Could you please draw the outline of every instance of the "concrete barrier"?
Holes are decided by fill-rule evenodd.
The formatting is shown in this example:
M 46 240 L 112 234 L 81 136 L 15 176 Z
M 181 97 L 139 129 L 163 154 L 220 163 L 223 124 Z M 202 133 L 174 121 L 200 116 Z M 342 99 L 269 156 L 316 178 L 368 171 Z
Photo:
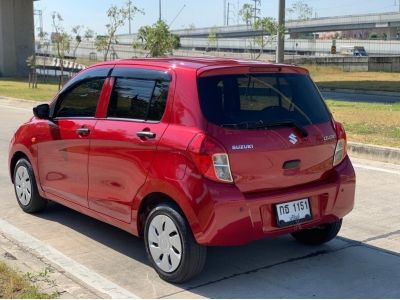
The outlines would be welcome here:
M 363 144 L 359 143 L 349 142 L 348 145 L 348 151 L 351 156 L 368 159 L 384 162 L 396 164 L 400 164 L 400 148 L 385 147 L 373 145 Z
M 327 57 L 309 57 L 290 59 L 284 61 L 288 63 L 301 64 L 306 64 L 326 66 L 330 66 L 340 68 L 345 71 L 365 71 L 388 72 L 400 72 L 400 56 L 396 56 L 376 57 L 372 56 L 366 57 L 355 57 L 351 56 L 347 57 L 338 57 L 331 56 Z
M 368 62 L 368 70 L 371 71 L 375 71 L 396 72 L 400 72 L 400 56 L 395 56 L 397 57 L 369 57 Z

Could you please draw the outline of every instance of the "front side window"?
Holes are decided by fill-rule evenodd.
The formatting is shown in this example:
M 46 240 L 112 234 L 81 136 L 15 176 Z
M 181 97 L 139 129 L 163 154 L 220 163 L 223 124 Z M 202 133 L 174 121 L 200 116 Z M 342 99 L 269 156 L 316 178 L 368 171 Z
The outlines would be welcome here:
M 129 78 L 116 78 L 108 110 L 108 117 L 113 118 L 133 119 L 137 120 L 156 121 L 160 121 L 164 113 L 168 94 L 169 82 L 160 80 L 137 79 Z
M 91 78 L 93 79 L 88 79 L 81 82 L 60 96 L 55 115 L 55 117 L 94 117 L 95 115 L 98 102 L 105 79 L 106 78 Z

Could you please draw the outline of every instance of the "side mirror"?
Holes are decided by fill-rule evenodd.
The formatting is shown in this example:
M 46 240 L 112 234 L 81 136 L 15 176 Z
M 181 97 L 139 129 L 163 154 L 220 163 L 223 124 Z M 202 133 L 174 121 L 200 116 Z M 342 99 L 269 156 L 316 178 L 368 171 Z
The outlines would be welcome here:
M 34 116 L 40 119 L 50 119 L 50 108 L 49 104 L 42 104 L 33 108 L 33 112 Z

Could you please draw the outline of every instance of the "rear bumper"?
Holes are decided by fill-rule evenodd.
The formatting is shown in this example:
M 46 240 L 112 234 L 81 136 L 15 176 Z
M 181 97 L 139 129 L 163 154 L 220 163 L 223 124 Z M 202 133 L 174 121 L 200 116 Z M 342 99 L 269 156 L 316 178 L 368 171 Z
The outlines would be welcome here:
M 196 236 L 197 242 L 204 245 L 220 246 L 225 245 L 238 245 L 245 244 L 258 239 L 286 234 L 302 229 L 313 227 L 319 224 L 330 223 L 345 216 L 353 209 L 355 192 L 355 173 L 349 158 L 346 158 L 340 165 L 330 172 L 326 179 L 309 184 L 277 191 L 257 193 L 245 195 L 238 190 L 234 185 L 223 185 L 211 182 L 207 183 L 212 203 L 211 214 L 206 223 L 200 225 L 203 229 L 201 234 Z M 297 200 L 309 197 L 313 219 L 304 223 L 282 228 L 277 227 L 275 208 L 274 204 Z

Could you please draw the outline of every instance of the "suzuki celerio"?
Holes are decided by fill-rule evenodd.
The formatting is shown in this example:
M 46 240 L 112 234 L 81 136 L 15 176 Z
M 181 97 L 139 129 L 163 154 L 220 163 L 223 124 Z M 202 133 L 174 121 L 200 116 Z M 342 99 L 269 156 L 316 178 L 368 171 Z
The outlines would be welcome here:
M 27 213 L 35 213 L 44 209 L 49 199 L 144 238 L 148 258 L 160 277 L 170 282 L 182 282 L 199 273 L 204 266 L 207 246 L 241 245 L 262 238 L 289 234 L 302 243 L 318 245 L 333 239 L 339 233 L 343 217 L 353 209 L 355 186 L 355 173 L 346 151 L 346 136 L 343 126 L 334 120 L 307 71 L 296 66 L 213 58 L 165 58 L 157 59 L 123 60 L 98 64 L 88 68 L 71 79 L 49 104 L 42 104 L 33 109 L 34 116 L 17 130 L 11 141 L 9 156 L 9 168 L 19 206 Z

